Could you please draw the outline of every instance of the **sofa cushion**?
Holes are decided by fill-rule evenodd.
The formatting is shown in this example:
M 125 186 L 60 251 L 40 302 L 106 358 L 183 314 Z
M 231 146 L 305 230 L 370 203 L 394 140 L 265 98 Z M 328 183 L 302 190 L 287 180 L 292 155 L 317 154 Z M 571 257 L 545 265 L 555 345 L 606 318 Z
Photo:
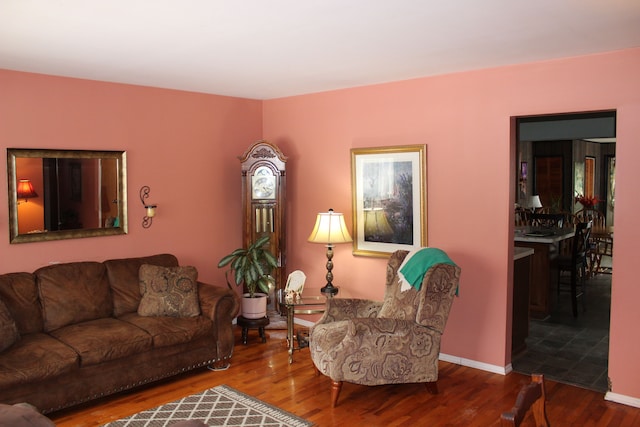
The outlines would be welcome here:
M 190 342 L 207 335 L 213 337 L 213 322 L 209 319 L 202 316 L 177 318 L 171 317 L 151 317 L 143 316 L 133 313 L 129 313 L 122 316 L 120 320 L 131 323 L 147 332 L 153 338 L 153 347 L 161 347 Z
M 40 381 L 70 372 L 78 367 L 78 355 L 71 348 L 54 338 L 44 333 L 36 333 L 22 336 L 16 344 L 0 354 L 0 389 L 6 389 L 18 384 Z
M 87 366 L 136 354 L 149 350 L 152 346 L 151 336 L 144 331 L 127 322 L 112 318 L 104 318 L 66 326 L 51 332 L 50 334 L 77 352 L 80 357 L 80 366 Z
M 37 280 L 41 304 L 43 309 L 44 331 L 48 332 L 69 325 L 80 322 L 112 316 L 112 302 L 109 285 L 104 264 L 96 262 L 75 262 L 64 264 L 57 264 L 38 269 L 35 273 Z
M 5 350 L 17 342 L 20 338 L 17 326 L 8 309 L 4 302 L 0 299 L 0 352 Z
M 191 266 L 173 267 L 164 267 L 145 264 L 140 267 L 140 290 L 142 297 L 137 313 L 142 316 L 196 317 L 200 314 L 197 279 L 198 274 L 196 268 Z
M 41 308 L 39 301 L 35 274 L 21 272 L 19 273 L 11 273 L 0 275 L 0 297 L 6 304 L 21 334 L 28 334 L 43 331 L 43 322 Z
M 126 313 L 133 313 L 137 312 L 141 297 L 139 279 L 139 272 L 140 266 L 144 264 L 157 265 L 168 267 L 178 266 L 178 260 L 174 255 L 168 254 L 160 254 L 151 256 L 134 258 L 116 259 L 108 260 L 104 262 L 112 292 L 114 312 L 114 316 L 118 317 Z

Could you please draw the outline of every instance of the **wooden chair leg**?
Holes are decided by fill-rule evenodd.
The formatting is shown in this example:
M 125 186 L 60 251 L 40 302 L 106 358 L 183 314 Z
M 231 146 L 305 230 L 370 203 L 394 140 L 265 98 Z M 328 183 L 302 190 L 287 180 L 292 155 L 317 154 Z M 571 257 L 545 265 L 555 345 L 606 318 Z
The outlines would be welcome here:
M 571 292 L 571 302 L 573 317 L 577 317 L 578 316 L 577 305 L 577 276 L 576 267 L 573 267 L 571 274 L 571 282 L 570 286 Z
M 332 407 L 336 407 L 338 398 L 341 390 L 342 385 L 342 381 L 332 381 L 331 388 L 331 399 Z
M 430 394 L 438 394 L 437 381 L 433 381 L 435 382 L 429 382 L 425 383 L 427 390 Z
M 319 376 L 321 373 L 320 371 L 315 364 L 313 364 L 315 376 Z

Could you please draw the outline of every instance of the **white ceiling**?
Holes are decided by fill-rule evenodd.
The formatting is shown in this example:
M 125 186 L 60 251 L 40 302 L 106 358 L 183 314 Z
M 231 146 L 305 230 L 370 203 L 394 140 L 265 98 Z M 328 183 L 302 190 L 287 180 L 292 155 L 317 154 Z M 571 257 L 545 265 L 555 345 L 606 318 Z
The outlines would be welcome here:
M 0 68 L 40 73 L 260 99 L 274 98 L 462 71 L 640 47 L 640 0 L 263 0 L 0 0 Z

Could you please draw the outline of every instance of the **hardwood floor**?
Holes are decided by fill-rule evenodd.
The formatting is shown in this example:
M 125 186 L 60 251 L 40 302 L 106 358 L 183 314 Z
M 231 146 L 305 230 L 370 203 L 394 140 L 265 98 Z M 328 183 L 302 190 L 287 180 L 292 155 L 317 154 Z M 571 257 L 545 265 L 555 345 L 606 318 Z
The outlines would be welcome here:
M 518 391 L 522 385 L 529 381 L 529 377 L 513 372 L 505 376 L 444 362 L 440 363 L 439 395 L 432 395 L 426 392 L 424 386 L 415 384 L 368 387 L 344 383 L 337 408 L 330 408 L 330 380 L 325 376 L 315 376 L 308 348 L 294 354 L 294 363 L 289 366 L 286 348 L 286 332 L 282 330 L 267 330 L 267 344 L 261 344 L 256 330 L 250 330 L 248 345 L 242 345 L 239 327 L 237 328 L 234 355 L 229 369 L 215 372 L 202 369 L 168 380 L 71 409 L 49 415 L 59 427 L 97 426 L 180 398 L 221 384 L 225 384 L 304 418 L 322 427 L 343 425 L 372 427 L 377 426 L 431 425 L 436 426 L 498 426 L 500 414 L 513 406 Z M 640 426 L 640 409 L 605 401 L 604 394 L 546 380 L 547 398 L 547 413 L 552 426 Z

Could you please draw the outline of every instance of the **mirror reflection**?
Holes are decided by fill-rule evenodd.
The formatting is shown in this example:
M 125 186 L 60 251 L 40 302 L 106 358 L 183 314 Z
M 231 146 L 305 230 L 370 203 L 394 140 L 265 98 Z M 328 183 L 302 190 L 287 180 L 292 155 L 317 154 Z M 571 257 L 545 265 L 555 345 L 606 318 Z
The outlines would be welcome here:
M 120 151 L 50 150 L 8 149 L 9 192 L 10 212 L 10 242 L 15 243 L 121 234 L 127 233 L 126 208 L 126 178 L 125 153 Z

